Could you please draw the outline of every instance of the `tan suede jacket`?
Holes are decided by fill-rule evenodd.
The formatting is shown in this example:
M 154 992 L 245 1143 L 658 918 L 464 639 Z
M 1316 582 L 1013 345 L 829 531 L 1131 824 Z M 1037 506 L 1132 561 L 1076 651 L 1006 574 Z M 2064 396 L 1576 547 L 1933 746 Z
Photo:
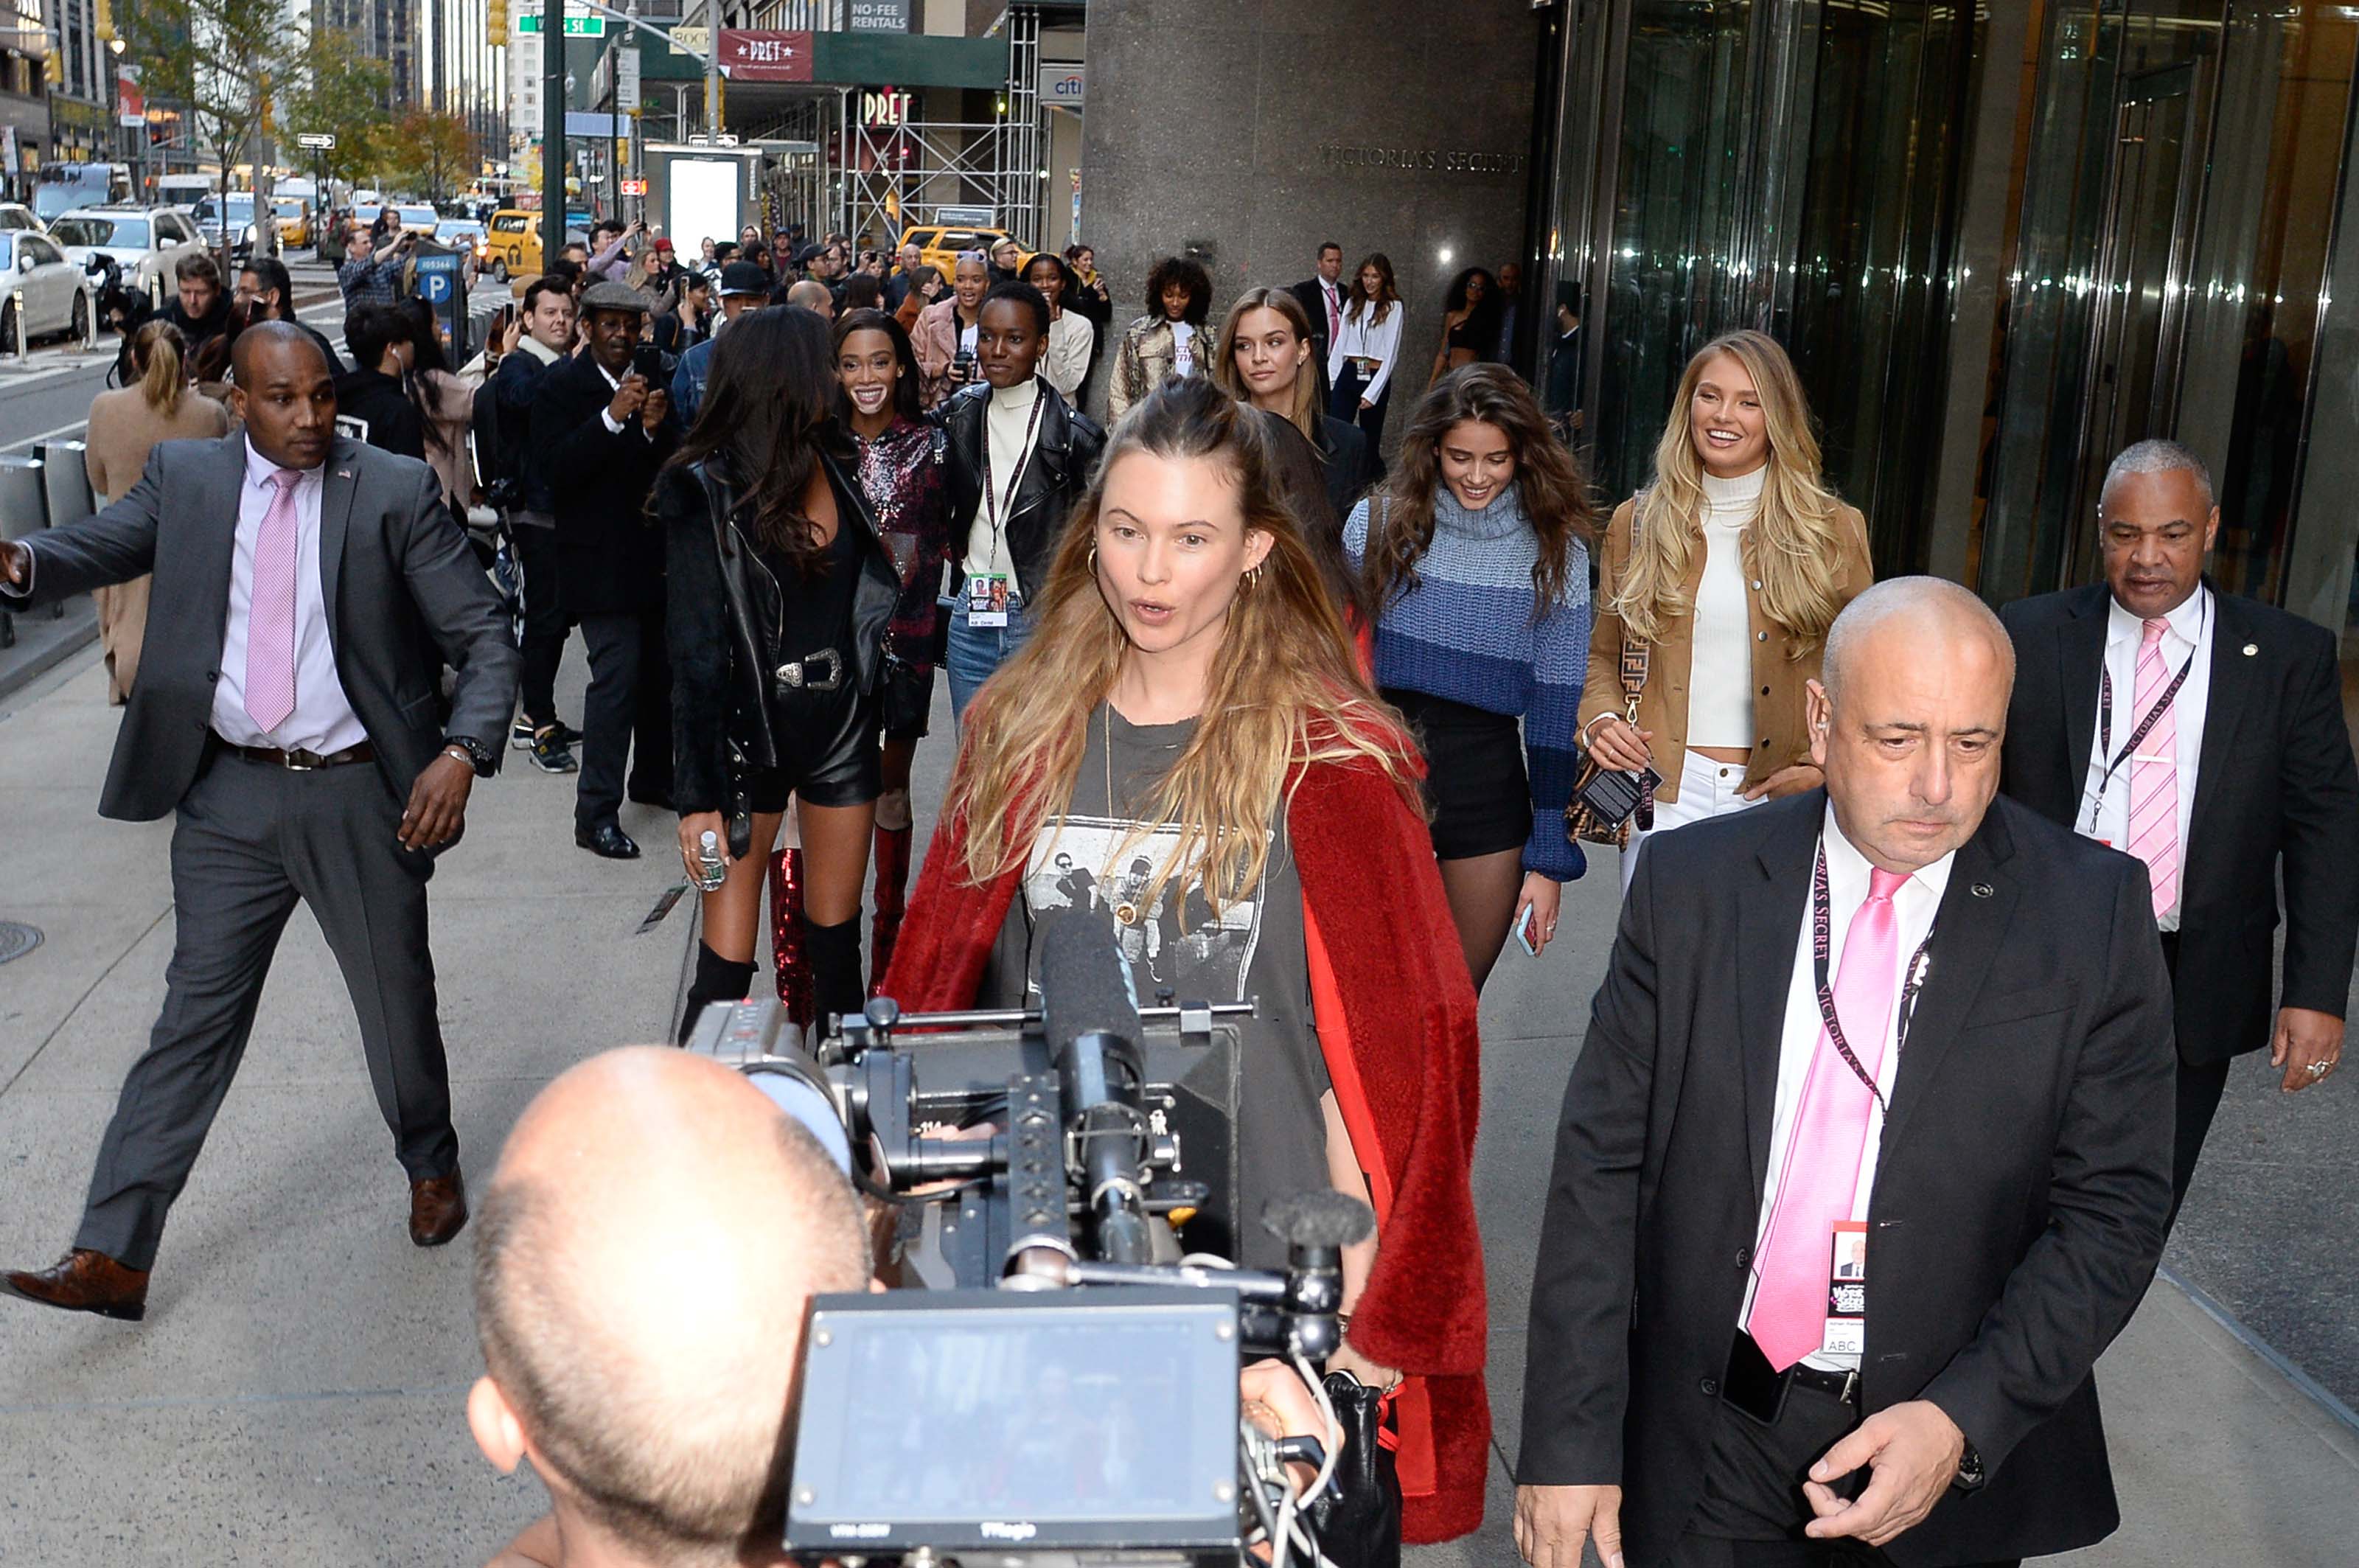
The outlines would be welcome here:
M 1756 724 L 1758 732 L 1744 780 L 1748 789 L 1786 767 L 1809 760 L 1806 684 L 1820 674 L 1821 650 L 1769 619 L 1759 604 L 1760 581 L 1748 576 L 1749 628 L 1752 635 Z M 1692 634 L 1689 619 L 1673 620 L 1669 636 L 1652 645 L 1648 675 L 1639 701 L 1638 726 L 1651 733 L 1655 769 L 1663 777 L 1657 799 L 1676 801 L 1685 751 Z M 1580 720 L 1583 736 L 1596 718 L 1625 708 L 1620 667 L 1624 625 L 1609 605 L 1630 553 L 1634 503 L 1626 500 L 1614 512 L 1599 554 L 1599 581 Z M 1837 573 L 1844 604 L 1874 583 L 1864 518 L 1857 509 L 1845 505 L 1839 509 L 1848 547 Z M 1694 549 L 1684 589 L 1690 604 L 1701 583 L 1706 551 Z

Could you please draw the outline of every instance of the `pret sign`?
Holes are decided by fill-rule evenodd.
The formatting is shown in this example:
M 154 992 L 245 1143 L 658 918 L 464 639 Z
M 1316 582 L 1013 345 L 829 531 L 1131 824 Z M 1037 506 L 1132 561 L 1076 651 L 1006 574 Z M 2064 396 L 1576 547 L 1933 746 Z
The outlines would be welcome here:
M 723 28 L 719 35 L 718 67 L 721 76 L 741 82 L 806 82 L 813 81 L 812 36 L 809 31 Z

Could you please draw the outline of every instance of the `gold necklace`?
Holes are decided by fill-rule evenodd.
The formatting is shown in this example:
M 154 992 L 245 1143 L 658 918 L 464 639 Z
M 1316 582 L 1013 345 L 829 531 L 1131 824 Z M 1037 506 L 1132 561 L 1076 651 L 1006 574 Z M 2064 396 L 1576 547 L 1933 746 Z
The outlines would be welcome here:
M 1110 822 L 1123 819 L 1114 796 L 1111 757 L 1113 742 L 1111 702 L 1109 698 L 1103 704 L 1103 735 L 1105 792 L 1104 799 L 1105 812 Z M 1136 903 L 1129 898 L 1112 904 L 1112 912 L 1119 924 L 1127 927 L 1138 923 L 1140 912 Z M 1110 851 L 1108 859 L 1101 865 L 1098 880 L 1101 887 L 1109 886 L 1113 863 L 1119 858 L 1124 844 L 1118 840 Z

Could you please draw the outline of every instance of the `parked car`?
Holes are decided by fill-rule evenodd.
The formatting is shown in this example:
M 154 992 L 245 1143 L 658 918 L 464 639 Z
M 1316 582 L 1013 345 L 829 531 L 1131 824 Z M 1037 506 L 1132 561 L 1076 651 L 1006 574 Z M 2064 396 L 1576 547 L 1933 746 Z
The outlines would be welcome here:
M 305 198 L 274 196 L 272 206 L 277 220 L 279 243 L 282 248 L 299 248 L 311 245 L 313 240 L 313 219 L 311 203 Z
M 992 247 L 1011 236 L 1003 229 L 919 224 L 903 232 L 901 244 L 919 246 L 921 264 L 937 267 L 946 280 L 951 276 L 958 255 L 969 251 L 979 251 L 988 255 Z M 1031 259 L 1028 251 L 1024 259 Z
M 10 202 L 0 202 L 0 232 L 17 231 L 46 232 L 45 226 L 30 208 L 21 203 Z
M 515 275 L 531 276 L 545 270 L 540 228 L 542 214 L 538 211 L 504 207 L 493 212 L 479 252 L 479 266 L 503 283 Z M 586 215 L 569 213 L 569 225 L 565 233 L 566 244 L 586 243 L 589 220 Z
M 0 300 L 0 344 L 13 349 L 17 325 L 15 314 L 22 304 L 26 339 L 69 332 L 77 338 L 88 336 L 92 317 L 92 287 L 88 274 L 45 234 L 25 230 L 0 231 L 0 278 L 5 278 L 8 291 Z
M 52 221 L 49 237 L 77 267 L 85 267 L 92 254 L 103 254 L 119 265 L 124 287 L 144 294 L 158 307 L 178 289 L 170 271 L 183 247 L 200 243 L 190 217 L 172 207 L 90 206 L 71 211 Z
M 445 216 L 439 222 L 433 236 L 438 243 L 462 254 L 462 281 L 471 289 L 478 274 L 485 265 L 485 225 L 471 217 L 456 217 Z
M 434 234 L 440 221 L 440 214 L 429 203 L 399 203 L 394 208 L 404 228 L 429 236 Z

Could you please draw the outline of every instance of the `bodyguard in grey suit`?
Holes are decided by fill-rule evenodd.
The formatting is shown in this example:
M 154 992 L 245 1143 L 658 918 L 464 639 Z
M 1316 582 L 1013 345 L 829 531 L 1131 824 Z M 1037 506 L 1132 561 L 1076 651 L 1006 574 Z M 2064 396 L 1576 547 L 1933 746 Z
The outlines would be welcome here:
M 123 821 L 177 815 L 171 855 L 177 931 L 164 1007 L 103 1138 L 75 1247 L 54 1268 L 0 1278 L 8 1291 L 43 1304 L 137 1320 L 168 1209 L 183 1186 L 246 1045 L 276 942 L 299 898 L 311 908 L 348 983 L 375 1094 L 411 1185 L 410 1238 L 422 1247 L 449 1241 L 467 1218 L 428 939 L 426 887 L 436 851 L 458 836 L 473 778 L 494 771 L 516 693 L 519 663 L 498 605 L 426 465 L 335 437 L 332 368 L 300 328 L 269 322 L 245 331 L 235 344 L 234 405 L 246 430 L 222 441 L 160 443 L 133 491 L 91 520 L 0 550 L 0 603 L 38 603 L 153 572 L 149 648 L 125 715 L 99 810 Z M 438 658 L 459 670 L 449 718 L 442 717 Z

